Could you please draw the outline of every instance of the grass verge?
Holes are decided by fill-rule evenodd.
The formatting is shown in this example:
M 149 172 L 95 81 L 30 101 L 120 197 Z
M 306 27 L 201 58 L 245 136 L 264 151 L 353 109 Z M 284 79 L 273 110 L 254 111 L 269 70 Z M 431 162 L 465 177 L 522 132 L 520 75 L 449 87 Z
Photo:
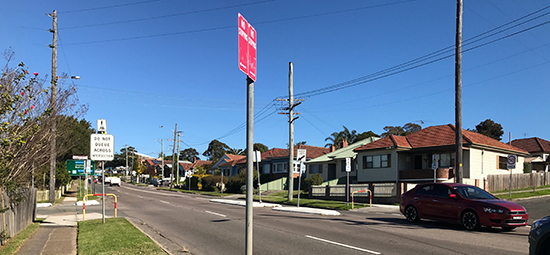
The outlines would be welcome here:
M 533 191 L 527 192 L 522 192 L 514 193 L 514 191 L 513 190 L 511 195 L 510 197 L 509 193 L 504 193 L 506 194 L 501 193 L 495 196 L 501 199 L 505 199 L 507 200 L 521 198 L 533 197 L 537 196 L 550 195 L 550 189 L 546 189 L 542 190 L 536 190 L 534 193 Z
M 39 218 L 25 229 L 12 238 L 8 239 L 4 246 L 0 247 L 0 255 L 8 255 L 15 254 L 23 245 L 30 237 L 30 236 L 38 230 L 40 223 L 45 220 L 43 218 Z
M 104 225 L 102 219 L 82 221 L 78 223 L 78 255 L 95 254 L 166 254 L 159 246 L 124 218 L 107 218 Z
M 184 193 L 188 193 L 206 195 L 220 197 L 230 196 L 231 195 L 236 195 L 232 193 L 223 193 L 212 191 L 208 191 L 190 190 L 173 188 L 172 191 L 180 192 Z M 160 190 L 170 190 L 170 188 L 157 188 Z
M 300 206 L 329 209 L 346 210 L 352 209 L 352 205 L 351 201 L 348 203 L 339 201 L 319 200 L 303 198 L 300 198 Z M 291 205 L 297 205 L 297 196 L 298 194 L 296 190 L 294 193 L 294 198 L 292 201 L 288 201 L 288 192 L 279 192 L 271 194 L 266 196 L 262 195 L 262 202 L 270 202 Z M 367 207 L 370 205 L 359 203 L 354 203 L 354 209 Z M 255 201 L 259 199 L 259 196 L 254 196 Z M 305 197 L 308 195 L 300 195 Z

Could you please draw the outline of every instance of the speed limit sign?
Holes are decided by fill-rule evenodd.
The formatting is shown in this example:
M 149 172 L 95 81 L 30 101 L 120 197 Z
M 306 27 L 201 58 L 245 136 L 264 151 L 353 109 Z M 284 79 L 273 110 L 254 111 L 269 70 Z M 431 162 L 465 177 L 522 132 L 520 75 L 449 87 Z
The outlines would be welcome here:
M 508 155 L 507 160 L 507 168 L 510 169 L 515 169 L 516 167 L 517 156 L 515 155 Z

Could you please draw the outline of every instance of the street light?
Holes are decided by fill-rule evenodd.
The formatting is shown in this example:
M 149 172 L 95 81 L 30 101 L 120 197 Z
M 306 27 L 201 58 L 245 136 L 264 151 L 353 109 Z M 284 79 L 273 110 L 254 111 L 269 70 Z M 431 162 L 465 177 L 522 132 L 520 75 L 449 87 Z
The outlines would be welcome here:
M 51 138 L 50 161 L 50 181 L 49 198 L 49 202 L 53 204 L 55 201 L 55 181 L 56 159 L 56 137 L 57 133 L 56 126 L 57 97 L 57 80 L 63 78 L 80 79 L 80 76 L 56 76 L 56 70 L 52 70 L 54 71 L 54 75 L 52 75 L 52 88 L 51 103 L 50 101 L 51 107 L 51 117 L 52 121 L 51 128 L 51 132 L 52 140 Z

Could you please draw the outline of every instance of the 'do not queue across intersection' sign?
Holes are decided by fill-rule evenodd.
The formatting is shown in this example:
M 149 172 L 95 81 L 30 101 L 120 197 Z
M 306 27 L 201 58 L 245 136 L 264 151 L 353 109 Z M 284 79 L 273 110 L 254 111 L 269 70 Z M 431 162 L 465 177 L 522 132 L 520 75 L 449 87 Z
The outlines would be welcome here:
M 92 134 L 90 142 L 90 159 L 98 161 L 112 161 L 114 158 L 114 136 L 109 134 Z

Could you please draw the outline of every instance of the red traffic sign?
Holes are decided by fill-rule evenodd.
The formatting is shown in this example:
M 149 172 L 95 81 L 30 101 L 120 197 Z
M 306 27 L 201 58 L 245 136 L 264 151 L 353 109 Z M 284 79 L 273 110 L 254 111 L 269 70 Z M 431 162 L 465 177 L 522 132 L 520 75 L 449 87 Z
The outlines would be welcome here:
M 517 156 L 515 155 L 508 155 L 507 160 L 507 168 L 510 169 L 515 169 L 517 158 Z
M 238 17 L 238 35 L 239 57 L 239 69 L 245 73 L 248 77 L 255 81 L 256 81 L 256 31 L 246 20 L 239 12 Z

